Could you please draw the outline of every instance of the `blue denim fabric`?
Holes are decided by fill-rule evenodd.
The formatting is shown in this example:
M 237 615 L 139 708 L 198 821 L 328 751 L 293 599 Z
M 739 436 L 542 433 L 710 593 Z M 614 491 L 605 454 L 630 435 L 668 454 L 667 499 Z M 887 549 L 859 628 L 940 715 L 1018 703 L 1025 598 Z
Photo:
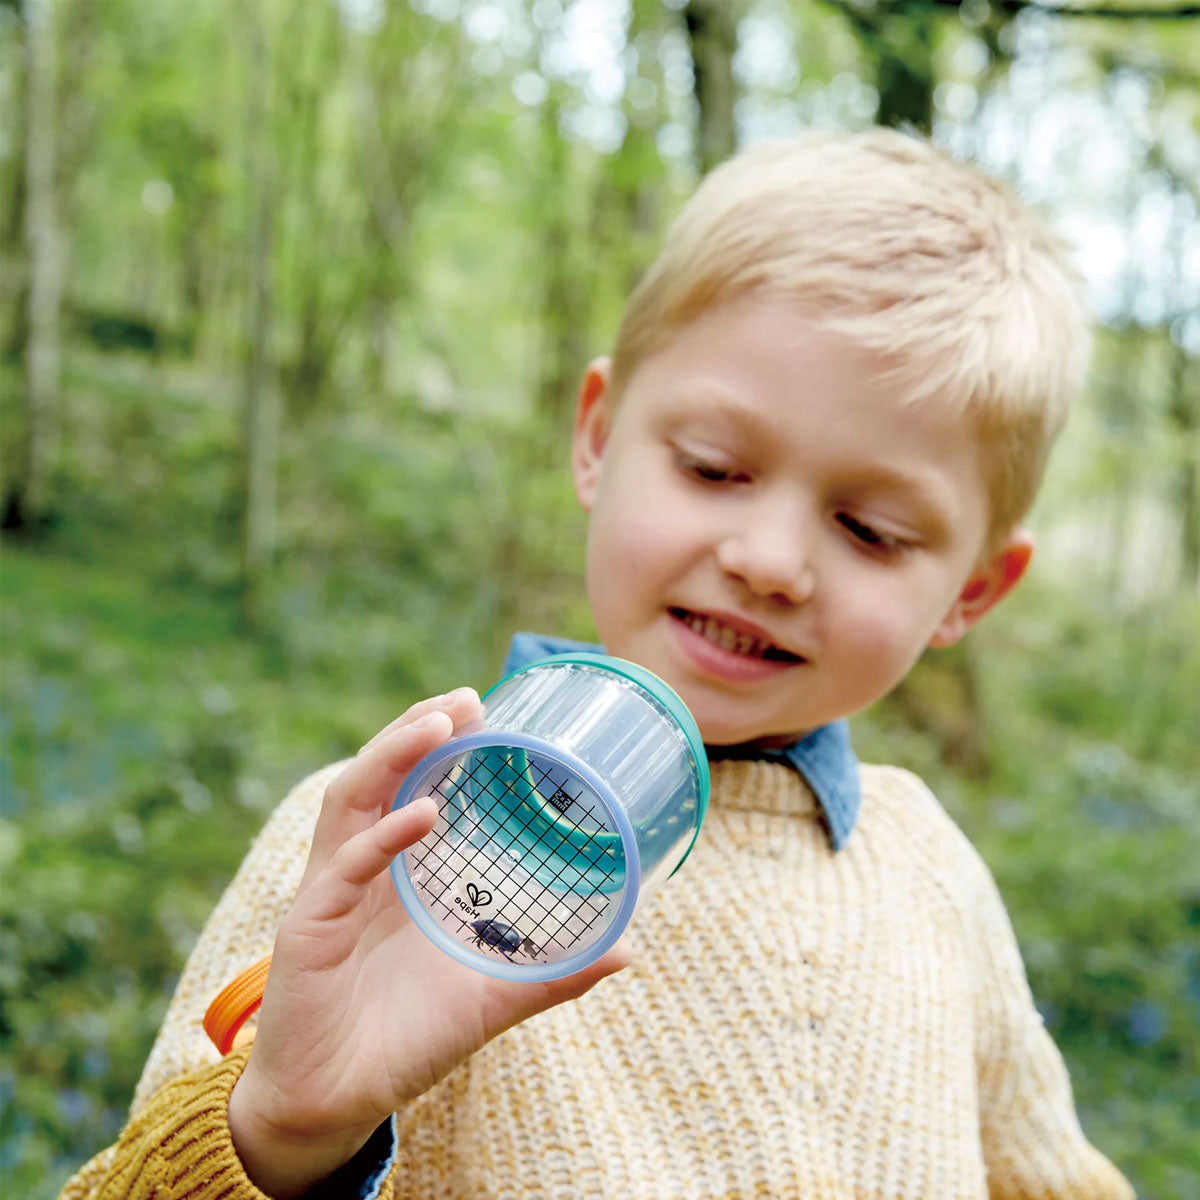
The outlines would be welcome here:
M 394 1115 L 381 1123 L 361 1149 L 346 1163 L 307 1194 L 308 1200 L 345 1200 L 350 1197 L 360 1200 L 376 1200 L 396 1158 L 397 1142 Z
M 822 810 L 833 848 L 840 851 L 847 843 L 856 823 L 861 802 L 857 758 L 853 750 L 847 721 L 839 720 L 814 730 L 784 749 L 768 749 L 752 746 L 708 747 L 710 759 L 759 758 L 781 762 L 793 767 L 810 786 Z M 582 652 L 606 653 L 603 646 L 519 631 L 512 637 L 503 669 L 504 676 L 537 659 L 558 654 Z

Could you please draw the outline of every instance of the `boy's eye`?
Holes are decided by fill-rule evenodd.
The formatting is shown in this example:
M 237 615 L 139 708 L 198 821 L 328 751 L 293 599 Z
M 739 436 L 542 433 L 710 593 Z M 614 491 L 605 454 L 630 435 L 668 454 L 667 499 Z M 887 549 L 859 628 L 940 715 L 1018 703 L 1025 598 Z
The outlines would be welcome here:
M 900 549 L 905 543 L 902 539 L 880 532 L 846 512 L 841 512 L 837 514 L 837 521 L 852 534 L 859 541 L 869 546 L 887 550 Z
M 709 482 L 723 482 L 729 478 L 729 473 L 722 468 L 702 462 L 695 462 L 691 469 L 696 476 Z
M 706 482 L 719 483 L 731 481 L 743 481 L 746 477 L 742 474 L 687 453 L 681 451 L 676 454 L 677 463 L 681 469 L 695 478 Z

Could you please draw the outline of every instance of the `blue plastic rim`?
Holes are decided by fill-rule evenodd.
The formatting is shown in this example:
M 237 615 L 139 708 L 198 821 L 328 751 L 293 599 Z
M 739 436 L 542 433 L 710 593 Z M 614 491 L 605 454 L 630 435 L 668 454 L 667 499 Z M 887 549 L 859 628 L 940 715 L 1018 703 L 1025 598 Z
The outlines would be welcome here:
M 472 852 L 486 849 L 494 866 L 497 852 L 519 862 L 530 880 L 563 903 L 587 903 L 596 895 L 617 908 L 600 934 L 575 953 L 546 962 L 511 962 L 503 946 L 476 922 L 447 896 L 452 881 L 434 880 L 440 887 L 424 889 L 430 905 L 443 910 L 439 921 L 415 887 L 410 873 L 423 869 L 419 860 L 428 851 L 425 840 L 394 858 L 390 868 L 397 891 L 413 921 L 432 942 L 457 961 L 497 978 L 533 982 L 559 978 L 579 971 L 602 956 L 616 942 L 632 917 L 641 884 L 640 858 L 632 823 L 610 787 L 592 768 L 545 739 L 527 734 L 484 732 L 449 740 L 419 762 L 398 791 L 393 810 L 434 791 L 441 796 L 439 826 L 461 826 L 448 854 L 469 860 Z M 539 787 L 520 783 L 539 760 L 557 768 L 559 778 L 578 781 L 601 806 L 604 829 L 587 831 L 542 797 Z M 486 778 L 453 778 L 450 773 L 463 759 L 486 765 Z M 517 928 L 514 933 L 534 939 L 533 933 Z M 457 927 L 457 937 L 445 928 L 443 921 Z M 498 893 L 507 880 L 502 877 L 495 884 Z M 471 848 L 463 852 L 453 848 L 465 844 Z

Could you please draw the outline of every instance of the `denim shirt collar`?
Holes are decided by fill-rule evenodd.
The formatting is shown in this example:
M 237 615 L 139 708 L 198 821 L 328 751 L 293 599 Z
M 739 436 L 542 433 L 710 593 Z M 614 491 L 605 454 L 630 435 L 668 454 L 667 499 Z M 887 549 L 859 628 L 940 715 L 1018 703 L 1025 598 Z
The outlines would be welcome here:
M 711 759 L 755 758 L 781 762 L 793 767 L 809 785 L 822 811 L 833 848 L 838 851 L 845 847 L 856 824 L 861 801 L 856 757 L 851 744 L 848 721 L 839 720 L 815 729 L 789 746 L 779 749 L 767 749 L 753 746 L 707 747 Z M 603 646 L 525 632 L 513 634 L 503 669 L 506 675 L 540 658 L 572 652 L 606 653 Z

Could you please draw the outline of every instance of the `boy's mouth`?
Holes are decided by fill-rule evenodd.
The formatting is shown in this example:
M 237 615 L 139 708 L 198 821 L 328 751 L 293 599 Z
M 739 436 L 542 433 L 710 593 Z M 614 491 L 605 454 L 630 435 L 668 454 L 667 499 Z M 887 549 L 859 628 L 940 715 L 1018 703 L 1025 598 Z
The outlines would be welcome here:
M 725 650 L 745 657 L 783 663 L 798 663 L 806 661 L 799 656 L 776 645 L 763 636 L 735 626 L 712 615 L 674 607 L 669 609 L 671 615 L 701 637 Z

